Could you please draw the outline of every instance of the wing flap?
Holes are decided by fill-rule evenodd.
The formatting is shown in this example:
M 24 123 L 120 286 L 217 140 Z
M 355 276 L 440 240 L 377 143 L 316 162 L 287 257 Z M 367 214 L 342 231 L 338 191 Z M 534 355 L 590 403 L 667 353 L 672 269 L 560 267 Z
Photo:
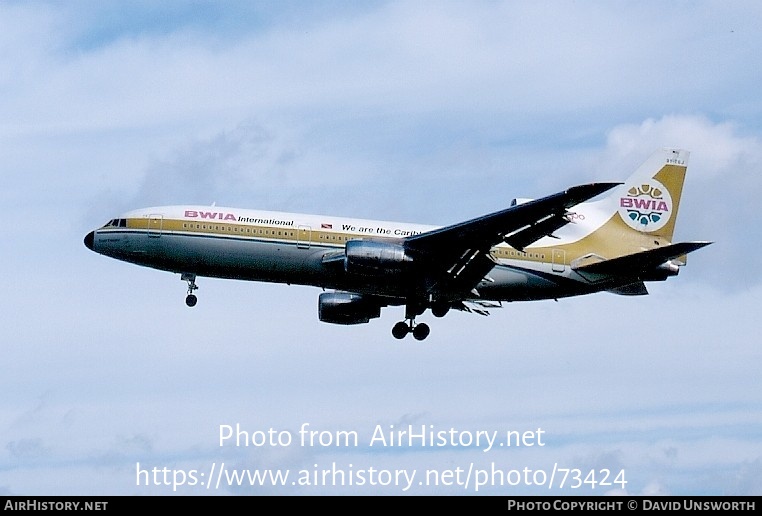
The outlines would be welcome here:
M 490 314 L 489 310 L 503 307 L 501 302 L 493 302 L 475 301 L 471 301 L 462 301 L 455 304 L 451 308 L 468 313 L 474 313 L 485 316 L 489 316 Z

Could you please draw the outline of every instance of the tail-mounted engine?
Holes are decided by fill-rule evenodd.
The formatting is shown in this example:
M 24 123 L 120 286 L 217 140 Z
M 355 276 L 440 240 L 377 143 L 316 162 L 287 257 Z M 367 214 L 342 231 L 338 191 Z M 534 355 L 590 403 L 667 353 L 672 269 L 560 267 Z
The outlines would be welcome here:
M 663 281 L 670 277 L 679 275 L 680 264 L 671 260 L 662 264 L 650 271 L 641 275 L 641 280 L 646 281 Z

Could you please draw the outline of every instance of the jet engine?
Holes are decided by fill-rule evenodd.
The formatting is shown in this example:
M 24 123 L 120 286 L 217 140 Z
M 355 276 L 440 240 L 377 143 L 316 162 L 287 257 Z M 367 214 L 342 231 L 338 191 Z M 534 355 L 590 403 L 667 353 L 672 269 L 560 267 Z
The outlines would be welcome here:
M 328 292 L 320 294 L 318 305 L 319 321 L 336 324 L 349 325 L 367 323 L 371 319 L 380 317 L 381 307 L 378 303 L 371 301 L 359 294 L 343 292 Z
M 397 244 L 367 240 L 351 240 L 346 243 L 345 252 L 345 271 L 350 274 L 370 275 L 387 274 L 397 274 L 401 272 L 412 263 L 412 259 L 401 245 Z
M 680 265 L 671 260 L 662 264 L 650 271 L 641 275 L 640 279 L 644 281 L 663 281 L 670 277 L 678 275 L 680 267 Z

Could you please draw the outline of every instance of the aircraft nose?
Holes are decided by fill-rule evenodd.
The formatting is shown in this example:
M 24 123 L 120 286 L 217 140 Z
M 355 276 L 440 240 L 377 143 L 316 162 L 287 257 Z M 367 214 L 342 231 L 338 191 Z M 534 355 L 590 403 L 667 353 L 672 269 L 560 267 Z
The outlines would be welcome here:
M 84 239 L 84 243 L 87 248 L 91 250 L 93 250 L 94 238 L 94 231 L 92 231 L 86 235 Z

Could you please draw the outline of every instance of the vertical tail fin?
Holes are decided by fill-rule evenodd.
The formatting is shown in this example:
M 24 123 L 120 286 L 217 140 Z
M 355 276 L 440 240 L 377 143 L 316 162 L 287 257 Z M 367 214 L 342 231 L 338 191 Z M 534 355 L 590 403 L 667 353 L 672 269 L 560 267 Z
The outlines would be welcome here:
M 676 219 L 682 195 L 689 154 L 687 150 L 663 149 L 655 153 L 620 186 L 612 190 L 606 198 L 589 204 L 590 211 L 583 213 L 581 219 L 589 222 L 587 235 L 579 241 L 577 257 L 572 259 L 572 268 L 592 281 L 611 281 L 615 278 L 622 283 L 611 290 L 621 294 L 634 295 L 646 293 L 643 281 L 662 280 L 677 274 L 679 267 L 685 264 L 687 254 L 710 244 L 705 241 L 673 243 Z
M 631 229 L 655 237 L 660 237 L 667 241 L 672 241 L 686 173 L 689 155 L 689 151 L 673 149 L 663 149 L 655 153 L 628 178 L 622 186 L 612 192 L 611 198 L 615 201 L 617 210 L 623 222 Z

